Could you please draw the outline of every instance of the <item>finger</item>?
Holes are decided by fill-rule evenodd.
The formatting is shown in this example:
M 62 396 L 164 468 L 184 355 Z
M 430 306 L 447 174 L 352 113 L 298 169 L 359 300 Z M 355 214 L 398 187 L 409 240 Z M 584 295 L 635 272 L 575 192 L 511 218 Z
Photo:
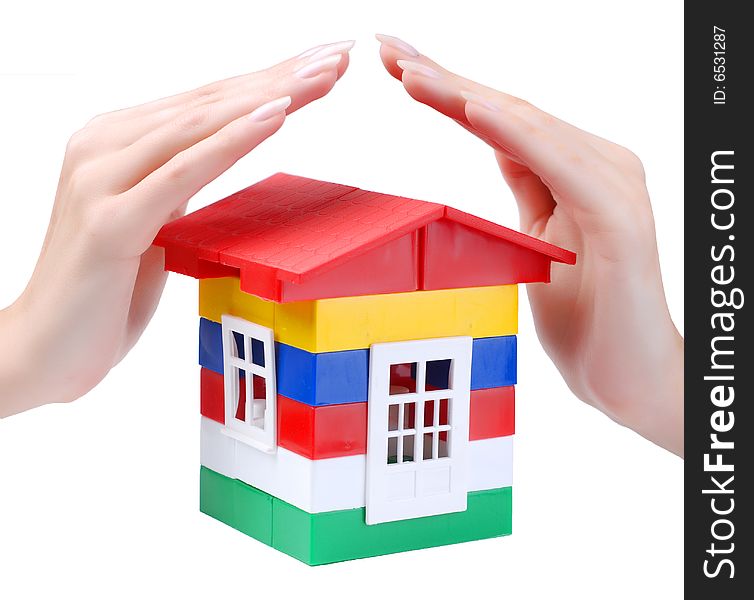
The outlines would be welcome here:
M 515 161 L 501 153 L 496 151 L 496 157 L 501 171 L 515 198 L 518 208 L 521 227 L 523 231 L 538 237 L 542 236 L 547 221 L 554 211 L 556 204 L 548 187 L 542 182 L 541 178 L 525 165 Z
M 291 102 L 287 110 L 288 114 L 328 93 L 336 83 L 343 54 L 336 53 L 303 65 L 269 86 L 263 93 L 235 94 L 223 100 L 185 112 L 137 140 L 124 150 L 104 159 L 118 165 L 127 165 L 129 168 L 109 169 L 114 174 L 110 183 L 115 193 L 120 193 L 130 188 L 167 162 L 175 155 L 216 133 L 232 121 L 250 112 L 272 98 L 289 97 Z
M 573 208 L 591 212 L 602 212 L 603 201 L 595 202 L 595 198 L 606 195 L 606 177 L 612 172 L 606 169 L 604 157 L 581 139 L 566 135 L 559 129 L 542 126 L 538 119 L 530 117 L 527 109 L 509 107 L 505 110 L 491 104 L 478 101 L 467 101 L 465 108 L 467 119 L 471 127 L 482 136 L 492 139 L 536 175 L 551 192 L 558 194 L 558 199 Z
M 312 48 L 263 70 L 235 76 L 203 85 L 197 88 L 109 113 L 105 115 L 115 122 L 164 111 L 174 107 L 200 104 L 209 101 L 213 101 L 216 97 L 226 95 L 229 91 L 247 85 L 260 75 L 264 74 L 273 77 L 277 74 L 292 71 L 295 65 L 319 51 L 332 46 L 349 44 L 353 46 L 354 41 L 348 41 L 316 46 Z
M 492 89 L 454 74 L 412 49 L 415 54 L 390 39 L 382 43 L 380 55 L 388 71 L 395 76 L 400 68 L 400 78 L 407 92 L 417 100 L 456 120 L 512 160 L 529 168 L 549 190 L 559 190 L 581 208 L 593 208 L 591 201 L 595 196 L 595 187 L 608 171 L 605 158 L 590 142 L 590 135 L 538 109 L 525 101 Z
M 131 299 L 123 345 L 118 354 L 116 362 L 120 361 L 130 350 L 138 340 L 157 308 L 167 277 L 167 273 L 164 268 L 164 249 L 154 246 L 150 246 L 141 257 Z
M 279 129 L 283 124 L 290 98 L 282 98 L 270 102 L 258 108 L 250 114 L 236 119 L 214 134 L 178 154 L 131 189 L 118 197 L 123 213 L 123 230 L 134 252 L 142 253 L 148 248 L 161 226 L 168 221 L 172 213 L 187 202 L 195 193 L 228 169 L 240 159 Z
M 521 106 L 533 109 L 532 116 L 552 129 L 561 128 L 571 134 L 581 137 L 584 141 L 605 154 L 611 154 L 616 147 L 613 143 L 578 128 L 547 113 L 516 97 L 455 74 L 422 54 L 401 39 L 378 34 L 377 39 L 381 41 L 380 56 L 387 71 L 402 82 L 408 93 L 415 99 L 458 121 L 465 121 L 464 106 L 466 101 L 459 95 L 465 92 L 493 102 L 502 107 L 512 107 Z
M 278 98 L 283 90 L 279 88 L 291 75 L 306 67 L 333 56 L 340 55 L 341 59 L 337 67 L 337 80 L 343 75 L 349 63 L 348 54 L 356 42 L 349 40 L 315 47 L 306 52 L 268 69 L 232 78 L 228 80 L 200 88 L 197 100 L 193 101 L 189 98 L 198 92 L 190 93 L 188 102 L 178 102 L 155 113 L 149 115 L 148 119 L 143 120 L 142 124 L 152 129 L 174 118 L 184 111 L 214 103 L 239 95 L 267 95 L 267 99 Z
M 538 175 L 532 172 L 520 159 L 501 147 L 492 139 L 476 131 L 469 125 L 461 121 L 456 122 L 495 149 L 495 155 L 501 171 L 512 192 L 517 203 L 522 231 L 526 232 L 537 237 L 541 237 L 548 218 L 552 215 L 556 205 L 551 192 Z
M 339 53 L 342 58 L 337 68 L 337 79 L 341 77 L 349 65 L 348 52 L 354 45 L 353 40 L 318 46 L 265 70 L 250 73 L 211 83 L 193 90 L 131 108 L 102 115 L 94 120 L 93 125 L 99 120 L 99 125 L 108 128 L 109 150 L 116 152 L 167 123 L 181 118 L 181 114 L 211 110 L 213 105 L 239 97 L 256 98 L 261 99 L 260 104 L 264 101 L 285 95 L 281 87 L 286 78 L 305 65 Z M 294 104 L 292 111 L 300 107 Z M 101 156 L 103 148 L 99 148 L 98 152 Z
M 445 69 L 440 65 L 420 53 L 406 42 L 392 36 L 377 34 L 376 38 L 381 42 L 380 57 L 387 71 L 394 77 L 403 82 L 409 94 L 419 101 L 429 105 L 445 115 L 465 122 L 463 99 L 458 97 L 457 89 L 465 89 L 481 95 L 495 91 L 476 82 L 461 77 Z M 426 87 L 414 85 L 421 82 Z

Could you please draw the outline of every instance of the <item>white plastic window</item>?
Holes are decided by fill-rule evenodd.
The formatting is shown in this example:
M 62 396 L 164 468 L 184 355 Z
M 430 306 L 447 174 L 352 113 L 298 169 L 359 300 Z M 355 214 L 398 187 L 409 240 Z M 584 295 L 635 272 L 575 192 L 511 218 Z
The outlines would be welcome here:
M 467 337 L 373 344 L 370 350 L 370 371 L 368 409 L 367 483 L 366 522 L 372 524 L 466 510 L 467 456 L 472 338 Z
M 225 416 L 225 433 L 232 437 L 266 452 L 274 451 L 276 443 L 276 387 L 274 337 L 271 329 L 233 316 L 222 315 Z

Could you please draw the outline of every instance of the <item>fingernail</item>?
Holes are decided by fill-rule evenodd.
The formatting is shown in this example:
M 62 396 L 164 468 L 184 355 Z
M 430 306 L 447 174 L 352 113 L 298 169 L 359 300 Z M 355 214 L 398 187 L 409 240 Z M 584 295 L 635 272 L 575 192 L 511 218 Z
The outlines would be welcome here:
M 287 109 L 291 103 L 291 96 L 285 96 L 280 98 L 272 100 L 263 104 L 257 108 L 248 115 L 249 120 L 256 122 L 261 122 L 266 120 Z
M 339 42 L 323 46 L 310 55 L 309 62 L 313 62 L 325 57 L 349 51 L 355 45 L 355 40 L 349 40 L 347 41 Z
M 326 46 L 327 45 L 317 45 L 298 55 L 296 58 L 299 59 L 305 58 L 312 55 L 318 51 Z
M 375 37 L 380 43 L 388 46 L 410 56 L 415 57 L 419 56 L 419 52 L 413 47 L 399 38 L 383 34 L 376 34 Z
M 441 74 L 435 70 L 423 64 L 411 61 L 403 60 L 398 60 L 397 64 L 403 71 L 424 76 L 431 78 L 437 79 L 441 78 Z
M 466 101 L 491 111 L 496 112 L 501 112 L 501 107 L 493 103 L 482 96 L 478 94 L 464 90 L 459 93 Z
M 314 77 L 324 72 L 333 68 L 338 65 L 342 58 L 342 54 L 335 54 L 306 64 L 295 71 L 295 75 L 303 79 Z

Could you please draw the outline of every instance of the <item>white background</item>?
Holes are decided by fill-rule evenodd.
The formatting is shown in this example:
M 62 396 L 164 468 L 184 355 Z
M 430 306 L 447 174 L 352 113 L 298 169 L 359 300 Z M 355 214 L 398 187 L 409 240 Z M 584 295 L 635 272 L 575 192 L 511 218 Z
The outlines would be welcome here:
M 644 159 L 654 208 L 665 283 L 673 318 L 682 324 L 682 147 L 682 2 L 635 1 L 628 4 L 580 1 L 346 2 L 92 2 L 67 1 L 3 4 L 0 23 L 0 307 L 12 302 L 27 282 L 43 239 L 66 139 L 91 116 L 266 66 L 319 43 L 356 38 L 350 70 L 329 97 L 291 116 L 280 133 L 199 194 L 190 205 L 194 210 L 278 170 L 449 204 L 512 227 L 517 225 L 516 208 L 487 147 L 450 121 L 411 100 L 379 64 L 374 31 L 399 35 L 448 68 L 522 97 L 583 128 L 628 146 Z M 139 345 L 92 393 L 72 405 L 47 407 L 0 422 L 0 598 L 202 597 L 353 598 L 365 597 L 676 598 L 682 593 L 682 461 L 627 431 L 573 397 L 537 343 L 524 293 L 521 309 L 513 536 L 314 568 L 308 567 L 198 513 L 198 395 L 196 281 L 172 274 L 158 312 Z

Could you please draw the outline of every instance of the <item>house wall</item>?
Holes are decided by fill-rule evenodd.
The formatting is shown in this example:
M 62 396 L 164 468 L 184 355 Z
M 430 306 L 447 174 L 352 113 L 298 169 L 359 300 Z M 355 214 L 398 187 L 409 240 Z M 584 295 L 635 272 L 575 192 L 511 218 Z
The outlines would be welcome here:
M 374 343 L 458 336 L 473 337 L 470 416 L 470 491 L 503 488 L 511 485 L 512 445 L 516 364 L 517 290 L 511 285 L 340 298 L 280 304 L 243 293 L 236 277 L 200 281 L 200 341 L 202 436 L 201 465 L 228 477 L 236 478 L 310 513 L 363 507 L 366 470 L 367 409 L 369 346 Z M 273 329 L 276 342 L 277 418 L 277 452 L 266 454 L 224 435 L 222 336 L 220 322 L 223 314 L 230 314 Z
M 517 331 L 518 298 L 516 285 L 491 286 L 359 296 L 285 303 L 268 301 L 241 291 L 238 278 L 202 279 L 199 284 L 199 311 L 201 316 L 211 321 L 220 322 L 222 314 L 232 314 L 274 329 L 276 341 L 315 353 L 367 348 L 374 343 L 466 335 L 475 338 L 516 335 Z
M 242 481 L 310 513 L 316 513 L 365 507 L 366 455 L 362 454 L 335 458 L 311 460 L 280 446 L 274 454 L 261 452 L 222 433 L 223 426 L 212 419 L 201 417 L 201 444 L 200 457 L 201 465 L 225 476 Z M 496 489 L 512 486 L 512 435 L 469 442 L 469 470 L 468 475 L 469 491 Z

